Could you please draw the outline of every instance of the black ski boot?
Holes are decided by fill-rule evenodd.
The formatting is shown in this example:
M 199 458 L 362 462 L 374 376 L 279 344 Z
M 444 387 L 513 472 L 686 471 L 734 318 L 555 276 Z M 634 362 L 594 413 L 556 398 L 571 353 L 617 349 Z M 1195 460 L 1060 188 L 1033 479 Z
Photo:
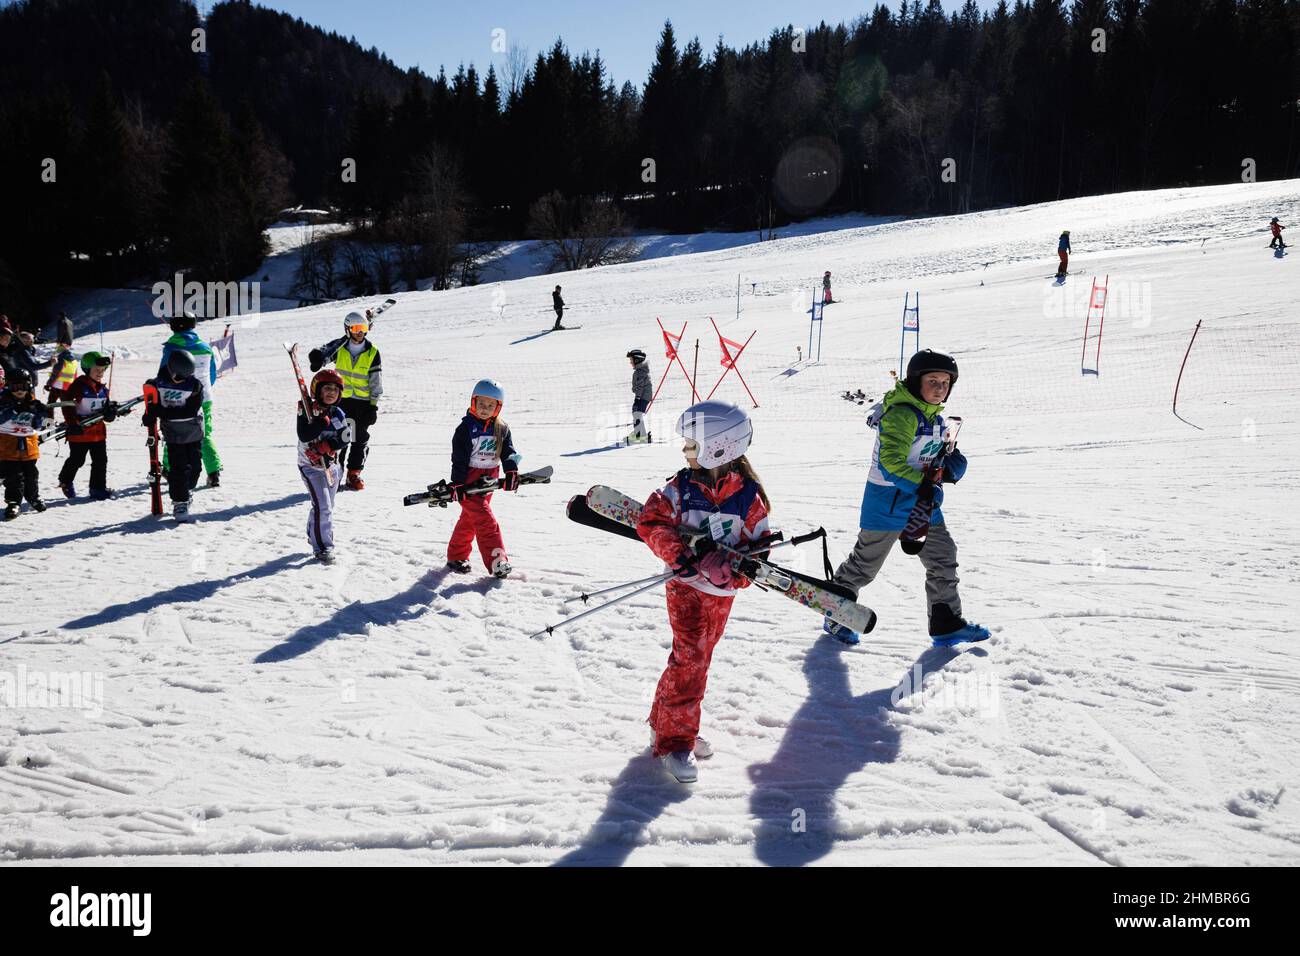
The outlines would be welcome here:
M 455 572 L 463 574 L 472 572 L 472 567 L 468 561 L 462 560 L 447 560 L 446 567 Z

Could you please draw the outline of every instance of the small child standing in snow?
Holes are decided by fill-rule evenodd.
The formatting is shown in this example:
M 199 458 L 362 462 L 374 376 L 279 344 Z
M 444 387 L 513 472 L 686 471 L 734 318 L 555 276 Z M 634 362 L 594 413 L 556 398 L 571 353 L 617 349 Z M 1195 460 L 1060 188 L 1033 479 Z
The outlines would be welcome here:
M 906 378 L 894 387 L 867 419 L 879 430 L 861 508 L 860 533 L 853 551 L 834 574 L 834 581 L 851 589 L 855 595 L 874 579 L 907 523 L 926 469 L 941 450 L 944 422 L 941 412 L 959 373 L 953 358 L 927 349 L 915 354 L 908 365 Z M 989 630 L 963 620 L 957 586 L 957 551 L 940 508 L 943 498 L 941 485 L 933 489 L 934 504 L 929 531 L 919 556 L 926 573 L 926 591 L 929 609 L 929 634 L 937 647 L 986 640 Z M 961 479 L 967 468 L 967 458 L 953 447 L 944 460 L 942 482 L 953 483 Z M 858 644 L 860 635 L 827 618 L 823 629 L 845 644 Z
M 155 421 L 160 421 L 169 461 L 167 474 L 169 495 L 173 503 L 173 517 L 179 522 L 188 523 L 194 520 L 189 511 L 190 493 L 197 484 L 202 462 L 202 445 L 205 433 L 202 408 L 207 396 L 207 389 L 195 376 L 195 360 L 187 350 L 177 348 L 167 356 L 167 374 L 145 383 L 147 412 L 142 417 L 142 426 L 151 427 Z
M 496 577 L 504 579 L 509 576 L 511 569 L 499 526 L 490 507 L 492 493 L 470 494 L 467 487 L 480 479 L 501 477 L 500 487 L 507 491 L 518 491 L 518 467 L 520 456 L 514 449 L 510 429 L 499 416 L 504 403 L 504 390 L 496 381 L 484 379 L 478 382 L 473 389 L 469 409 L 453 435 L 451 480 L 453 492 L 462 509 L 448 545 L 447 567 L 459 573 L 467 573 L 472 569 L 468 559 L 476 539 L 485 568 Z
M 721 401 L 704 401 L 685 410 L 676 429 L 686 439 L 683 449 L 688 464 L 664 488 L 649 495 L 636 530 L 642 539 L 678 576 L 667 582 L 667 612 L 673 632 L 672 652 L 659 682 L 648 722 L 653 732 L 653 753 L 681 783 L 697 780 L 696 757 L 708 757 L 713 751 L 699 735 L 701 706 L 713 650 L 725 628 L 737 588 L 748 587 L 749 580 L 733 570 L 734 555 L 713 548 L 714 539 L 705 540 L 698 551 L 691 551 L 679 533 L 683 527 L 717 526 L 716 540 L 734 548 L 768 535 L 768 498 L 744 454 L 752 441 L 753 426 L 744 410 Z
M 70 455 L 58 475 L 60 489 L 67 498 L 74 499 L 76 495 L 73 481 L 89 455 L 91 463 L 89 484 L 90 496 L 97 501 L 113 497 L 114 493 L 107 485 L 106 423 L 116 419 L 118 405 L 110 400 L 108 385 L 104 384 L 105 372 L 111 363 L 111 358 L 92 351 L 83 356 L 80 364 L 83 371 L 67 391 L 67 400 L 76 404 L 63 410 Z M 87 426 L 81 423 L 94 416 L 102 416 L 101 420 Z
M 16 369 L 9 375 L 4 392 L 0 394 L 0 480 L 3 480 L 6 504 L 3 520 L 17 519 L 24 496 L 34 512 L 42 512 L 47 509 L 40 496 L 38 484 L 39 432 L 47 423 L 50 411 L 33 395 L 33 377 L 25 369 Z
M 341 475 L 339 455 L 345 445 L 346 416 L 339 403 L 344 387 L 343 379 L 335 370 L 321 370 L 312 377 L 310 391 L 314 404 L 312 409 L 304 408 L 302 400 L 298 402 L 297 424 L 298 450 L 297 461 L 300 473 L 311 499 L 306 535 L 317 559 L 326 564 L 334 563 L 334 546 L 332 513 Z
M 1270 224 L 1272 234 L 1272 238 L 1269 248 L 1274 249 L 1285 249 L 1286 245 L 1281 234 L 1284 228 L 1279 222 L 1277 217 L 1273 217 Z
M 1068 230 L 1064 230 L 1060 236 L 1058 242 L 1058 249 L 1059 265 L 1057 275 L 1058 278 L 1067 274 L 1069 255 L 1071 251 L 1070 238 L 1070 234 Z
M 831 287 L 831 273 L 828 269 L 822 278 L 823 304 L 831 304 L 833 301 Z
M 653 395 L 646 353 L 638 348 L 628 352 L 627 356 L 633 368 L 632 387 L 634 398 L 632 413 L 633 431 L 625 438 L 628 444 L 635 443 L 650 442 L 651 436 L 645 424 L 645 416 Z

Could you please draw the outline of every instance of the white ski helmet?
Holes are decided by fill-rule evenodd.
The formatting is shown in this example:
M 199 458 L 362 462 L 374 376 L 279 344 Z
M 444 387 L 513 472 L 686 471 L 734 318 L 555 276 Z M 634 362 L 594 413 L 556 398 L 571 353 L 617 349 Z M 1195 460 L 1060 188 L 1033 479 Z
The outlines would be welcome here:
M 752 442 L 753 426 L 745 411 L 730 403 L 708 400 L 689 407 L 680 417 L 677 426 L 678 434 L 700 446 L 697 459 L 701 468 L 714 468 L 730 463 L 744 454 Z

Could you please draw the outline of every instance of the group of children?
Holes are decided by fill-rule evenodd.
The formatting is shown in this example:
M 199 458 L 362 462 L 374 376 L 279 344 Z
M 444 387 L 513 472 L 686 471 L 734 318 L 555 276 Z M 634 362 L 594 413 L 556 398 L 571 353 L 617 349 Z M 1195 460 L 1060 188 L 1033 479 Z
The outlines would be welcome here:
M 73 481 L 89 456 L 91 463 L 89 496 L 99 501 L 115 495 L 107 485 L 106 423 L 117 418 L 119 404 L 110 400 L 105 375 L 113 360 L 94 351 L 86 353 L 78 363 L 82 373 L 62 387 L 51 388 L 49 405 L 36 399 L 34 378 L 23 369 L 11 373 L 0 396 L 0 470 L 4 475 L 5 497 L 4 520 L 12 520 L 18 516 L 24 498 L 35 513 L 46 510 L 39 488 L 40 441 L 54 434 L 50 429 L 53 410 L 61 407 L 64 420 L 60 436 L 69 442 L 69 455 L 59 473 L 59 487 L 68 498 L 76 498 Z M 66 374 L 56 365 L 57 381 L 66 382 Z

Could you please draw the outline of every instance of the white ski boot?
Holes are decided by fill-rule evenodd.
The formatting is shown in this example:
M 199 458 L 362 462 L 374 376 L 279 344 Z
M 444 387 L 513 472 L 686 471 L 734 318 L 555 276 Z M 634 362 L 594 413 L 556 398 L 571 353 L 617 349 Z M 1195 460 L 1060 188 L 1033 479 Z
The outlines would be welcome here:
M 509 578 L 512 568 L 508 561 L 503 558 L 498 558 L 493 562 L 492 569 L 492 573 L 496 578 L 501 579 Z
M 660 760 L 669 772 L 681 783 L 691 783 L 698 780 L 698 772 L 695 754 L 690 751 L 683 750 L 660 756 Z
M 179 501 L 173 503 L 173 516 L 175 521 L 179 523 L 194 523 L 195 519 L 189 512 L 189 502 Z

